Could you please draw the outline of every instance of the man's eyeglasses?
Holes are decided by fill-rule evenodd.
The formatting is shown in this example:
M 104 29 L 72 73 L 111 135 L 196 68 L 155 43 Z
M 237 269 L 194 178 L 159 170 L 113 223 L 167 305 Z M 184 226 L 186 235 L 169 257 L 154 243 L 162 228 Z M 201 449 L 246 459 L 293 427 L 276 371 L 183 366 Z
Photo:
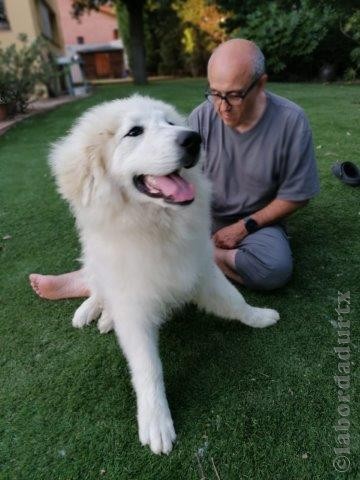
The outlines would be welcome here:
M 226 93 L 223 95 L 219 93 L 215 93 L 210 90 L 205 91 L 205 96 L 207 100 L 214 104 L 219 105 L 223 99 L 229 106 L 239 106 L 243 101 L 248 94 L 254 87 L 259 80 L 259 77 L 255 79 L 245 91 L 233 91 Z

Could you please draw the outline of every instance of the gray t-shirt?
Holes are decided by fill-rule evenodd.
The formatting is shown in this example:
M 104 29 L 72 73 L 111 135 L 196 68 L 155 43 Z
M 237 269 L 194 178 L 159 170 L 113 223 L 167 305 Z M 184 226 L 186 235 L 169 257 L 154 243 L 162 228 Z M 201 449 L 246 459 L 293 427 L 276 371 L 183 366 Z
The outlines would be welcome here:
M 231 222 L 260 210 L 276 198 L 292 201 L 301 201 L 309 199 L 319 192 L 319 184 L 310 125 L 303 110 L 291 101 L 266 91 L 267 103 L 263 116 L 249 132 L 241 133 L 225 125 L 210 102 L 206 101 L 192 111 L 188 120 L 189 126 L 201 135 L 205 154 L 204 172 L 213 184 L 212 211 L 215 220 Z

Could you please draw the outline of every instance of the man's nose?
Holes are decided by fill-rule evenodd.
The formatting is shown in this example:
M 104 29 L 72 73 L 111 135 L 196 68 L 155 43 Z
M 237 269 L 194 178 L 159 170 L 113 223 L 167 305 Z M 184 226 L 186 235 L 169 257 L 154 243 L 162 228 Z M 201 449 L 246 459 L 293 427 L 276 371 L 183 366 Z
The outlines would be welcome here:
M 229 112 L 227 111 L 231 110 L 231 106 L 223 97 L 221 100 L 218 108 L 219 112 Z

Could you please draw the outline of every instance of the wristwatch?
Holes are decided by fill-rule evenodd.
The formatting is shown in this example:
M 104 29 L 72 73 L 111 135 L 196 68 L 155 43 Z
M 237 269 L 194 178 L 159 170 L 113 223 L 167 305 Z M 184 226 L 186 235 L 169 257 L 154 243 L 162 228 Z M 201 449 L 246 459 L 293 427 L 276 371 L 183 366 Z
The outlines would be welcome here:
M 243 219 L 245 227 L 248 233 L 252 233 L 256 232 L 259 228 L 259 226 L 255 219 L 254 219 L 250 216 L 248 216 Z

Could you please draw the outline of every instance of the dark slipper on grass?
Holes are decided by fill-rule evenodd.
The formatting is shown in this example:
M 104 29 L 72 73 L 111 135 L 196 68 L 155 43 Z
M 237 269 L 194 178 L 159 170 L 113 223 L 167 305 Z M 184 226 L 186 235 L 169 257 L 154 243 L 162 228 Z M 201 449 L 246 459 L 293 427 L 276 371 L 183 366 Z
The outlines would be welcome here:
M 353 163 L 349 161 L 340 163 L 338 162 L 331 167 L 332 173 L 344 183 L 348 185 L 355 186 L 360 186 L 360 169 Z

